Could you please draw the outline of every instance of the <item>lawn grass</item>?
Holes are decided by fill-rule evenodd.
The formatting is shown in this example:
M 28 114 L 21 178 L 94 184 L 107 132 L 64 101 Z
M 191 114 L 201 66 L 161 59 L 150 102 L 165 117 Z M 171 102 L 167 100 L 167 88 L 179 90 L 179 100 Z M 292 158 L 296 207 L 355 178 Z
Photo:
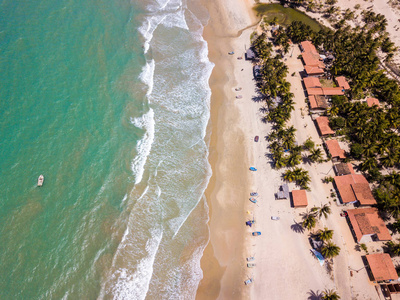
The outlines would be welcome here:
M 310 26 L 313 31 L 317 32 L 322 29 L 322 25 L 315 20 L 308 16 L 304 13 L 292 8 L 284 7 L 279 4 L 258 4 L 253 7 L 259 16 L 264 16 L 268 22 L 272 21 L 276 16 L 278 25 L 287 26 L 293 21 L 301 21 L 306 24 Z

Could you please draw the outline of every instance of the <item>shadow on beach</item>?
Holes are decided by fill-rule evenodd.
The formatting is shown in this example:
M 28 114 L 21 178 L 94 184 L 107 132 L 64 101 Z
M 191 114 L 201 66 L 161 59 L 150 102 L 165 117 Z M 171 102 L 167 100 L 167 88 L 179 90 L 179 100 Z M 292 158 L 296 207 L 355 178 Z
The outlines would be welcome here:
M 308 293 L 309 296 L 308 296 L 307 300 L 318 300 L 322 299 L 322 293 L 318 290 L 314 292 L 315 291 L 310 290 Z

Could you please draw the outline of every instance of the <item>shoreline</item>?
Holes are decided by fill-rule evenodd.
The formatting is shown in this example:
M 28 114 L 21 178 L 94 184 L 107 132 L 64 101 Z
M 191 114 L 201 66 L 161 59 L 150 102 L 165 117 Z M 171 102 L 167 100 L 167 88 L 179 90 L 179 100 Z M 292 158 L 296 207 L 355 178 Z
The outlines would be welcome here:
M 255 17 L 251 18 L 250 13 L 238 21 L 237 16 L 245 14 L 239 7 L 243 6 L 251 10 L 250 4 L 241 0 L 236 0 L 238 8 L 233 12 L 226 9 L 227 1 L 222 0 L 212 3 L 203 3 L 210 13 L 210 19 L 204 30 L 203 36 L 208 45 L 209 59 L 215 65 L 209 81 L 211 92 L 210 119 L 207 130 L 210 136 L 209 153 L 209 162 L 213 171 L 212 175 L 205 193 L 209 210 L 209 241 L 201 259 L 201 266 L 203 273 L 203 278 L 200 282 L 195 299 L 215 299 L 219 297 L 233 299 L 243 299 L 245 291 L 242 277 L 244 272 L 242 260 L 245 247 L 245 229 L 243 225 L 246 217 L 243 213 L 246 209 L 246 196 L 249 190 L 248 165 L 248 160 L 247 156 L 249 152 L 245 134 L 240 125 L 236 120 L 241 118 L 241 111 L 234 105 L 236 100 L 233 88 L 237 82 L 238 61 L 236 57 L 243 54 L 227 55 L 234 48 L 238 40 L 242 40 L 240 31 L 254 23 Z

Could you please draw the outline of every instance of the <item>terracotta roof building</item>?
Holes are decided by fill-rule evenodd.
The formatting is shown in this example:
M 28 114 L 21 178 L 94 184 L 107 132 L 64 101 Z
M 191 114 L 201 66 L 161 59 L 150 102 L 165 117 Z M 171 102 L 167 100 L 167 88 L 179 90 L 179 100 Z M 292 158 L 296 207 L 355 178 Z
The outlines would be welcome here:
M 378 99 L 374 98 L 367 98 L 367 100 L 366 101 L 368 106 L 371 107 L 375 105 L 379 107 L 379 103 L 380 104 Z
M 309 95 L 308 97 L 311 111 L 312 110 L 325 110 L 328 108 L 328 104 L 325 97 L 321 95 Z
M 334 177 L 334 181 L 337 189 L 340 195 L 342 203 L 350 203 L 358 201 L 362 205 L 372 205 L 377 203 L 373 196 L 370 188 L 368 182 L 363 175 L 359 174 L 348 174 L 350 175 L 336 176 Z
M 342 88 L 338 87 L 328 88 L 330 87 L 309 87 L 311 88 L 306 88 L 308 96 L 309 95 L 322 95 L 326 96 L 339 95 L 344 95 L 344 91 Z
M 345 153 L 346 152 L 342 149 L 341 148 L 337 140 L 329 140 L 325 141 L 325 143 L 326 146 L 330 155 L 331 155 L 333 160 L 344 159 L 346 158 Z
M 318 53 L 314 45 L 309 41 L 304 41 L 300 43 L 300 47 L 303 52 L 309 52 L 318 54 Z
M 306 77 L 304 78 L 303 79 L 304 85 L 306 88 L 306 89 L 310 88 L 314 88 L 321 87 L 321 84 L 319 79 L 315 77 Z
M 344 88 L 342 89 L 348 90 L 350 89 L 350 85 L 348 83 L 345 77 L 343 76 L 338 76 L 340 77 L 336 77 L 335 80 L 338 86 Z
M 328 117 L 324 116 L 323 116 L 316 118 L 316 121 L 319 132 L 321 136 L 323 136 L 332 134 L 336 133 L 329 127 L 329 121 Z
M 306 207 L 308 204 L 307 195 L 305 190 L 292 190 L 292 194 L 293 206 L 296 207 Z
M 322 69 L 325 67 L 325 66 L 318 52 L 313 44 L 309 41 L 304 41 L 300 43 L 300 47 L 303 52 L 301 53 L 304 65 L 310 67 L 316 67 Z
M 395 268 L 389 254 L 385 253 L 377 253 L 375 254 L 366 255 L 366 259 L 368 263 L 371 274 L 374 280 L 378 282 L 380 281 L 395 280 L 399 279 Z
M 349 163 L 338 163 L 333 166 L 335 172 L 337 176 L 339 176 L 351 174 L 355 174 L 354 170 L 351 164 Z
M 304 68 L 305 71 L 308 76 L 320 76 L 324 75 L 324 69 L 317 66 L 309 66 L 308 65 L 304 66 Z
M 325 66 L 322 60 L 319 55 L 320 54 L 308 52 L 304 52 L 300 55 L 302 55 L 302 57 L 304 65 L 314 67 L 324 68 Z
M 353 209 L 347 210 L 348 217 L 352 228 L 352 230 L 358 243 L 364 243 L 374 241 L 388 241 L 392 239 L 392 238 L 383 220 L 379 216 L 377 208 L 361 208 L 359 209 Z

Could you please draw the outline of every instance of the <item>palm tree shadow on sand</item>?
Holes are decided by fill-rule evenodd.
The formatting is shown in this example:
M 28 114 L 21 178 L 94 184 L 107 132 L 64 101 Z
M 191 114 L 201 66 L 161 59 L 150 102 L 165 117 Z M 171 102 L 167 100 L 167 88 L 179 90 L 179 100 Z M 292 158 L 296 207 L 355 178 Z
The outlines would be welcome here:
M 294 224 L 291 225 L 291 228 L 294 232 L 299 233 L 304 233 L 305 230 L 302 224 L 303 223 L 299 223 L 295 221 L 294 220 Z
M 308 293 L 309 296 L 308 296 L 307 300 L 321 300 L 322 298 L 322 292 L 321 292 L 318 290 L 314 292 L 315 291 L 310 290 Z

